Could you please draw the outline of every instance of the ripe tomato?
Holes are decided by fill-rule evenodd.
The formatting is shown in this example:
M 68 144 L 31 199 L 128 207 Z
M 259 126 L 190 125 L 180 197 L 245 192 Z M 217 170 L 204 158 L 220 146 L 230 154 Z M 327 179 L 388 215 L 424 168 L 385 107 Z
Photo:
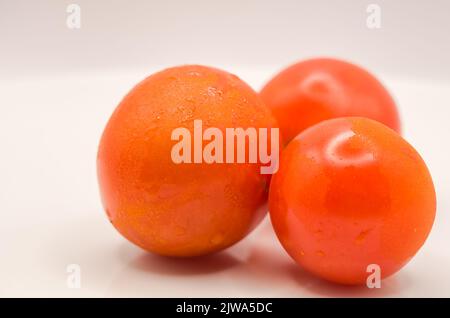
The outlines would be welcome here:
M 276 234 L 286 250 L 295 261 L 307 270 L 327 280 L 345 284 L 363 284 L 369 275 L 366 271 L 369 264 L 380 265 L 382 277 L 386 277 L 397 271 L 412 258 L 425 241 L 431 229 L 435 215 L 436 203 L 434 186 L 424 161 L 411 145 L 391 129 L 371 119 L 351 117 L 328 120 L 311 127 L 293 139 L 281 154 L 279 171 L 272 177 L 269 196 L 270 214 Z
M 325 58 L 308 60 L 295 64 L 284 70 L 267 83 L 260 93 L 262 98 L 272 111 L 279 123 L 283 138 L 287 142 L 308 127 L 324 120 L 338 117 L 353 116 L 366 117 L 379 121 L 400 133 L 400 120 L 395 104 L 388 92 L 378 80 L 364 69 L 344 61 Z
M 172 132 L 180 127 L 188 130 L 193 135 L 194 120 L 202 120 L 204 126 L 215 127 L 224 132 L 227 127 L 244 127 L 267 128 L 276 127 L 276 121 L 255 92 L 236 76 L 216 69 L 200 66 L 182 66 L 164 70 L 147 78 L 140 83 L 124 98 L 111 117 L 103 133 L 98 152 L 98 176 L 103 204 L 110 220 L 117 230 L 130 241 L 145 249 L 159 254 L 173 256 L 195 256 L 217 251 L 229 246 L 243 238 L 265 216 L 266 210 L 269 175 L 260 174 L 260 163 L 175 163 L 170 155 L 176 141 L 172 141 Z

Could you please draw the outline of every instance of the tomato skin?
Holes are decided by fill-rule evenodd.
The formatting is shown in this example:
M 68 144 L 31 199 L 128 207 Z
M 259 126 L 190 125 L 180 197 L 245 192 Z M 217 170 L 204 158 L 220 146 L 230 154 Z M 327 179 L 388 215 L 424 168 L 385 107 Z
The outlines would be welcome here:
M 147 250 L 161 255 L 187 257 L 207 254 L 221 250 L 239 241 L 263 218 L 267 211 L 267 199 L 270 176 L 260 174 L 260 164 L 236 163 L 208 163 L 177 164 L 172 161 L 171 150 L 176 141 L 171 140 L 171 134 L 174 128 L 185 127 L 192 133 L 194 119 L 202 119 L 204 126 L 220 128 L 225 135 L 225 127 L 276 127 L 276 121 L 259 97 L 249 86 L 235 76 L 217 69 L 195 65 L 188 65 L 172 68 L 153 74 L 138 84 L 121 102 L 111 117 L 103 133 L 99 146 L 97 162 L 98 177 L 103 204 L 110 220 L 116 229 L 130 241 Z
M 380 265 L 382 278 L 395 273 L 411 259 L 423 244 L 431 229 L 435 217 L 436 201 L 434 186 L 426 165 L 418 153 L 401 136 L 382 124 L 366 118 L 353 117 L 328 120 L 311 127 L 292 140 L 281 154 L 279 171 L 272 177 L 269 197 L 270 217 L 278 238 L 288 253 L 297 263 L 310 272 L 329 281 L 345 284 L 364 284 L 369 274 L 366 270 L 369 264 Z
M 390 127 L 400 133 L 400 121 L 396 106 L 390 94 L 376 78 L 368 72 L 360 67 L 341 60 L 326 58 L 320 58 L 303 61 L 293 65 L 282 71 L 269 81 L 260 92 L 261 97 L 277 119 L 284 139 L 287 142 L 305 129 L 324 120 L 340 117 L 356 116 L 374 119 Z

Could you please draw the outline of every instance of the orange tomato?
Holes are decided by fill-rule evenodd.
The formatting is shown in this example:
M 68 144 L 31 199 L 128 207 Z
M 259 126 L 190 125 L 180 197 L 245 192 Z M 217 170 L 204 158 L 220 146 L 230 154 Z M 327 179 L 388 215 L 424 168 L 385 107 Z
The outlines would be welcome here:
M 140 82 L 122 101 L 111 117 L 103 133 L 99 147 L 97 164 L 99 181 L 103 205 L 113 226 L 127 239 L 148 251 L 169 256 L 193 256 L 206 254 L 223 249 L 242 239 L 263 217 L 266 211 L 269 176 L 260 174 L 261 163 L 174 163 L 171 157 L 172 148 L 177 142 L 170 139 L 174 129 L 184 127 L 192 133 L 194 120 L 201 119 L 205 127 L 217 127 L 225 134 L 225 127 L 244 127 L 267 128 L 276 127 L 276 122 L 257 94 L 247 85 L 234 75 L 212 68 L 192 65 L 171 68 L 157 73 Z
M 269 197 L 270 215 L 276 233 L 283 246 L 292 258 L 309 272 L 331 281 L 346 284 L 364 284 L 369 275 L 366 271 L 370 264 L 377 264 L 381 270 L 381 277 L 386 277 L 396 272 L 410 260 L 424 243 L 431 229 L 435 216 L 436 202 L 434 186 L 426 165 L 415 149 L 393 130 L 373 120 L 353 117 L 328 120 L 311 127 L 293 139 L 281 154 L 279 171 L 272 177 Z
M 400 133 L 400 122 L 395 103 L 388 92 L 378 80 L 364 69 L 344 61 L 326 58 L 308 60 L 295 64 L 282 71 L 266 84 L 259 94 L 277 119 L 283 136 L 286 142 L 308 127 L 324 120 L 338 117 L 355 116 L 370 118 L 381 122 Z

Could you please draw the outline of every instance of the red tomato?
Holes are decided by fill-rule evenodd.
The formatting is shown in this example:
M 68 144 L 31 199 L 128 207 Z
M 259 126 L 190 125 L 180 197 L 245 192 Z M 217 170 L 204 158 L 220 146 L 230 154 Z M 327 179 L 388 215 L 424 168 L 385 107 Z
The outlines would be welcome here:
M 267 83 L 260 93 L 262 98 L 272 111 L 279 123 L 283 138 L 287 142 L 308 127 L 327 119 L 349 116 L 367 117 L 379 121 L 400 133 L 400 120 L 395 104 L 388 92 L 376 78 L 365 70 L 348 62 L 332 59 L 321 58 L 308 60 L 295 64 L 284 70 Z
M 137 85 L 122 101 L 111 117 L 103 133 L 98 152 L 98 176 L 103 204 L 110 220 L 117 230 L 130 241 L 149 251 L 168 256 L 197 256 L 221 250 L 240 240 L 262 219 L 266 212 L 268 186 L 270 175 L 260 174 L 261 163 L 175 163 L 171 157 L 173 146 L 179 142 L 171 140 L 174 129 L 181 129 L 194 136 L 194 121 L 202 120 L 205 127 L 216 128 L 225 135 L 226 128 L 241 127 L 267 128 L 276 127 L 276 122 L 257 94 L 239 78 L 226 72 L 203 66 L 188 65 L 164 70 L 150 76 Z
M 364 284 L 368 276 L 367 267 L 372 263 L 381 267 L 381 277 L 386 277 L 396 272 L 410 260 L 424 243 L 431 229 L 435 216 L 436 202 L 434 186 L 426 165 L 416 150 L 394 131 L 374 120 L 353 117 L 328 120 L 309 128 L 292 140 L 282 153 L 278 172 L 272 178 L 269 199 L 271 219 L 278 238 L 291 257 L 309 272 L 331 281 L 346 284 Z

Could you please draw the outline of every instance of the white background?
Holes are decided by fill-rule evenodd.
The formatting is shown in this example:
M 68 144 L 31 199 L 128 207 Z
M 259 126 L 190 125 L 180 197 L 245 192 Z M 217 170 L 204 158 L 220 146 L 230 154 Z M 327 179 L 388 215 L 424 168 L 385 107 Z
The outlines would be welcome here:
M 73 1 L 81 6 L 81 30 L 69 30 L 66 25 L 68 1 L 1 1 L 0 9 L 0 296 L 191 296 L 268 297 L 363 296 L 450 297 L 450 223 L 449 208 L 450 152 L 449 147 L 450 57 L 450 1 L 373 1 L 381 6 L 381 28 L 375 30 L 366 28 L 367 1 Z M 438 202 L 437 218 L 430 237 L 416 257 L 399 274 L 383 281 L 381 290 L 370 290 L 364 287 L 345 287 L 327 283 L 306 274 L 290 260 L 275 238 L 267 219 L 254 233 L 226 252 L 196 260 L 172 260 L 148 254 L 127 242 L 112 228 L 101 207 L 97 186 L 95 164 L 97 145 L 105 123 L 115 107 L 134 84 L 154 71 L 179 64 L 198 63 L 223 68 L 236 74 L 258 90 L 276 71 L 291 63 L 311 56 L 336 56 L 363 65 L 384 81 L 398 103 L 406 139 L 414 145 L 427 162 L 436 186 Z M 81 265 L 81 289 L 68 289 L 66 267 L 72 263 Z

